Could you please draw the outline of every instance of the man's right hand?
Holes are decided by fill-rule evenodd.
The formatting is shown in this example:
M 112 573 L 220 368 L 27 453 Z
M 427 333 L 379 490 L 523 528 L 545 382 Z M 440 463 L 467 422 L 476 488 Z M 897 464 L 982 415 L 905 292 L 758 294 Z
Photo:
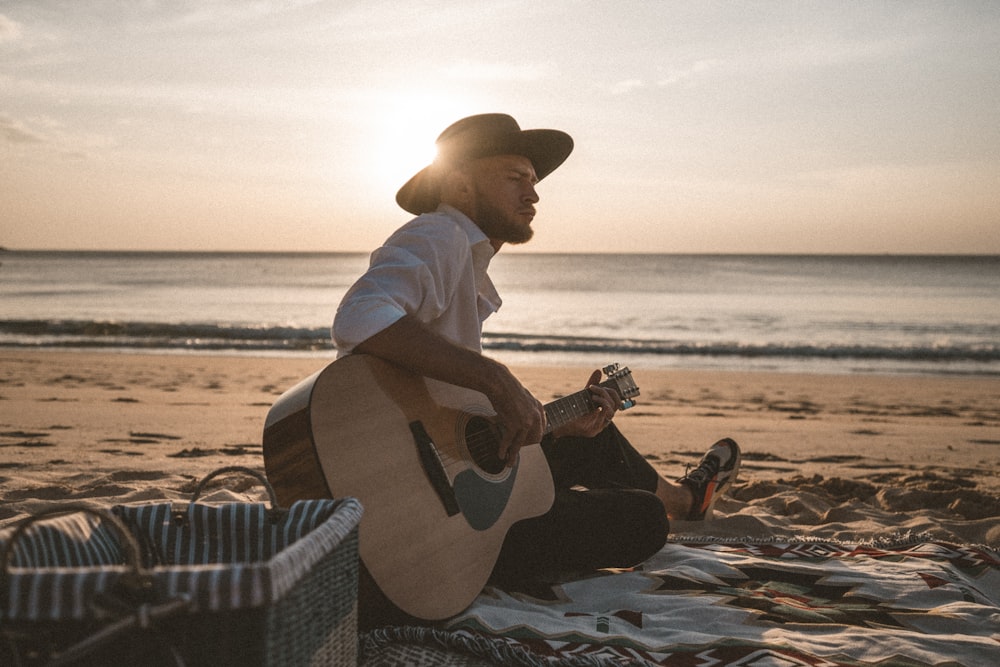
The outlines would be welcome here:
M 545 430 L 545 409 L 505 366 L 475 351 L 457 346 L 430 330 L 412 316 L 407 315 L 355 347 L 354 352 L 376 356 L 401 366 L 417 374 L 478 391 L 487 396 L 496 411 L 502 434 L 498 455 L 509 466 L 513 464 L 521 447 L 540 442 Z
M 495 376 L 489 384 L 489 389 L 485 392 L 497 414 L 497 420 L 500 427 L 501 437 L 498 455 L 509 467 L 515 464 L 520 447 L 539 443 L 545 432 L 545 414 L 543 405 L 503 366 L 497 363 L 495 369 Z

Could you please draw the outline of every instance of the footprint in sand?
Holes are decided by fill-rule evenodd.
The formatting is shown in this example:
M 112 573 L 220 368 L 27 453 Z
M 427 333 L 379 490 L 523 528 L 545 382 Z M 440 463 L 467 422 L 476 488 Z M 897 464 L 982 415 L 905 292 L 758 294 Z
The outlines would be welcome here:
M 130 432 L 130 437 L 135 438 L 153 439 L 157 441 L 164 440 L 181 440 L 183 436 L 148 432 Z
M 24 500 L 28 499 L 49 500 L 63 500 L 71 497 L 73 490 L 66 486 L 60 485 L 51 485 L 28 489 L 12 489 L 5 494 L 5 500 Z
M 0 442 L 0 447 L 36 448 L 51 447 L 55 447 L 54 443 L 42 439 L 48 437 L 50 433 L 38 431 L 28 431 L 16 430 L 12 431 L 0 432 L 0 438 L 18 440 L 15 442 Z
M 106 443 L 125 443 L 135 445 L 158 444 L 164 440 L 181 440 L 182 436 L 177 436 L 159 433 L 137 432 L 132 431 L 127 438 L 108 438 L 100 441 Z
M 221 450 L 223 454 L 230 456 L 259 456 L 262 452 L 262 445 L 256 444 L 239 444 L 237 445 L 227 445 Z
M 213 449 L 204 449 L 197 447 L 189 449 L 186 448 L 178 452 L 172 454 L 168 454 L 165 456 L 172 458 L 197 458 L 217 455 L 220 451 Z
M 0 432 L 0 437 L 5 438 L 13 438 L 17 439 L 46 437 L 50 434 L 46 432 L 20 431 L 10 431 L 6 432 Z
M 110 477 L 111 481 L 119 483 L 139 481 L 156 481 L 173 477 L 170 473 L 159 471 L 118 471 L 111 473 Z
M 112 483 L 97 482 L 92 486 L 83 488 L 77 491 L 70 496 L 72 498 L 122 497 L 135 490 L 130 487 Z

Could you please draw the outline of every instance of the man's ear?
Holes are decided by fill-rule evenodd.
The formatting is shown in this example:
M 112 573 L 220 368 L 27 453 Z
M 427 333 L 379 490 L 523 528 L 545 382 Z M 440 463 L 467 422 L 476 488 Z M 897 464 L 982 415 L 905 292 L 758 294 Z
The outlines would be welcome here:
M 475 190 L 472 177 L 468 170 L 459 166 L 449 169 L 442 177 L 440 200 L 464 212 L 470 207 L 474 200 Z

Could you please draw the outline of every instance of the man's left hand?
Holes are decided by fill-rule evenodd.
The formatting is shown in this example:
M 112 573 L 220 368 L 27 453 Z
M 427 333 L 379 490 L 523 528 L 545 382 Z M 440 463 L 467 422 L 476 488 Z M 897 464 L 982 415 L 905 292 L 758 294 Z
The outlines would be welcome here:
M 601 371 L 597 370 L 593 372 L 587 384 L 595 409 L 586 415 L 575 420 L 554 431 L 553 436 L 558 437 L 572 436 L 589 437 L 594 437 L 606 428 L 610 424 L 621 404 L 621 399 L 614 390 L 600 386 Z

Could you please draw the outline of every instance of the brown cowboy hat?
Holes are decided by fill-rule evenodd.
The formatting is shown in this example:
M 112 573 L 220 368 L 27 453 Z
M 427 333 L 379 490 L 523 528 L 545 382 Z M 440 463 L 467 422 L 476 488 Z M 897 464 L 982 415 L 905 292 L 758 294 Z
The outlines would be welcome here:
M 556 169 L 569 155 L 573 148 L 573 139 L 563 131 L 547 129 L 521 130 L 515 119 L 505 114 L 481 114 L 459 120 L 443 131 L 436 141 L 438 155 L 433 163 L 416 174 L 397 192 L 396 201 L 405 210 L 416 215 L 435 210 L 440 202 L 439 177 L 442 165 L 453 165 L 462 161 L 498 155 L 520 155 L 528 158 L 533 165 L 539 181 Z

